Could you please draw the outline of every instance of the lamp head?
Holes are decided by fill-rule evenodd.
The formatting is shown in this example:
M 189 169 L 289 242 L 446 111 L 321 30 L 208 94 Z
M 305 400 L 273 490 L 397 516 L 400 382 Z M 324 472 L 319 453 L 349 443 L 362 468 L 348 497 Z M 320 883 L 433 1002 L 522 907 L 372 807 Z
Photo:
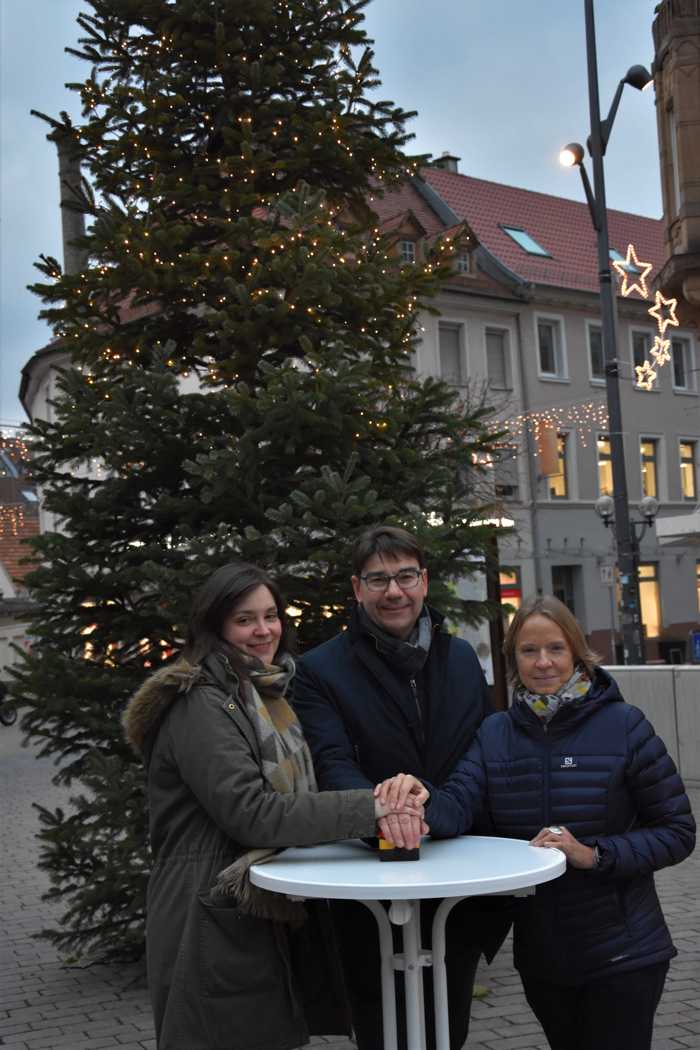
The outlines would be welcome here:
M 582 164 L 584 157 L 584 149 L 580 143 L 573 142 L 564 147 L 560 152 L 559 156 L 559 160 L 562 165 L 567 167 L 578 166 Z
M 653 82 L 653 77 L 643 65 L 633 65 L 628 70 L 624 78 L 624 83 L 628 84 L 640 91 L 649 87 Z
M 613 519 L 614 513 L 614 501 L 610 495 L 604 495 L 599 497 L 594 506 L 596 512 L 602 520 L 605 526 L 609 526 Z
M 639 510 L 648 525 L 651 525 L 657 515 L 659 508 L 659 502 L 654 496 L 646 496 L 640 501 Z

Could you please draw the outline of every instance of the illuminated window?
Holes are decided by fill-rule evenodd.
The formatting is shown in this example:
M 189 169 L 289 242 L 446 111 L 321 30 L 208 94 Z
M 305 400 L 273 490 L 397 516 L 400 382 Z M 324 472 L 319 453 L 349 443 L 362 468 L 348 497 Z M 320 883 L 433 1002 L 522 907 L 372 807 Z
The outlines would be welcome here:
M 697 590 L 698 610 L 700 614 L 700 559 L 696 563 L 696 578 Z
M 523 250 L 529 254 L 551 258 L 551 254 L 545 249 L 529 234 L 524 229 L 502 225 L 501 229 L 517 243 Z
M 641 619 L 645 629 L 646 638 L 659 637 L 661 626 L 661 611 L 659 587 L 658 563 L 640 563 L 638 572 L 641 613 Z
M 588 325 L 588 342 L 589 358 L 590 378 L 593 380 L 605 380 L 604 356 L 602 340 L 602 328 L 598 325 Z
M 509 571 L 500 571 L 499 575 L 500 593 L 500 599 L 503 609 L 507 626 L 512 620 L 516 610 L 520 607 L 522 600 L 522 593 L 520 575 L 520 569 L 516 569 Z
M 564 433 L 557 434 L 557 459 L 558 473 L 548 477 L 549 493 L 551 499 L 569 499 L 569 493 L 567 459 L 567 450 L 568 434 Z
M 440 375 L 443 380 L 454 385 L 462 385 L 464 381 L 464 374 L 461 329 L 461 325 L 439 324 L 439 351 Z
M 640 442 L 642 496 L 649 496 L 658 497 L 658 468 L 657 461 L 658 443 L 656 439 L 643 438 Z
M 486 347 L 487 371 L 489 386 L 494 389 L 511 389 L 508 348 L 507 343 L 507 332 L 502 330 L 490 330 L 486 330 Z
M 400 258 L 403 263 L 415 263 L 416 259 L 416 245 L 414 241 L 408 240 L 403 240 L 399 242 L 399 252 Z
M 679 444 L 680 460 L 681 486 L 683 499 L 695 501 L 697 497 L 696 464 L 696 457 L 695 455 L 696 443 L 691 441 L 684 441 Z
M 613 482 L 611 452 L 611 446 L 609 437 L 604 435 L 599 435 L 597 439 L 598 477 L 599 491 L 600 495 L 613 495 Z

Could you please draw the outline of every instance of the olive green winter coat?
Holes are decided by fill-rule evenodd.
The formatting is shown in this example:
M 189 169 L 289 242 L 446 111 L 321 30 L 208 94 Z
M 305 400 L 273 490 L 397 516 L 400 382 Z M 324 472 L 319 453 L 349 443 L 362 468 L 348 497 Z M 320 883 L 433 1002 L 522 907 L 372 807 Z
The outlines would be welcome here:
M 370 836 L 375 832 L 374 800 L 370 789 L 296 794 L 275 794 L 263 780 L 258 743 L 239 697 L 238 680 L 221 654 L 213 654 L 198 668 L 182 660 L 154 674 L 131 699 L 124 720 L 128 740 L 147 763 L 150 838 L 154 860 L 147 896 L 147 960 L 158 1050 L 289 1050 L 308 1041 L 309 1031 L 300 995 L 293 934 L 287 925 L 242 914 L 231 898 L 209 898 L 217 873 L 250 848 L 305 846 L 347 838 Z M 305 946 L 306 959 L 312 964 L 322 945 Z

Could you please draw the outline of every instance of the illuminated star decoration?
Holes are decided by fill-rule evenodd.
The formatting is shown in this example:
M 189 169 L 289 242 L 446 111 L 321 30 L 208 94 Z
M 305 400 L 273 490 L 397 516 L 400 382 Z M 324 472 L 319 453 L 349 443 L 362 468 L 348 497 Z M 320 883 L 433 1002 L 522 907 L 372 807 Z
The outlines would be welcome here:
M 648 360 L 645 360 L 642 366 L 635 366 L 635 371 L 637 375 L 637 386 L 641 389 L 650 391 L 657 376 L 657 374 L 650 364 Z
M 650 353 L 654 360 L 656 366 L 661 367 L 667 362 L 671 360 L 670 347 L 670 340 L 663 338 L 657 334 L 654 344 L 651 349 Z
M 616 260 L 611 263 L 622 280 L 622 285 L 620 291 L 623 297 L 626 297 L 636 290 L 645 300 L 648 296 L 646 279 L 653 267 L 653 263 L 639 262 L 634 246 L 629 243 L 625 260 Z M 632 282 L 628 283 L 633 275 L 629 270 L 637 271 Z
M 662 337 L 668 325 L 678 326 L 679 322 L 676 315 L 677 300 L 673 298 L 666 300 L 658 290 L 655 294 L 655 305 L 649 309 L 648 313 L 657 320 L 659 331 Z M 667 306 L 669 314 L 665 314 L 663 310 Z

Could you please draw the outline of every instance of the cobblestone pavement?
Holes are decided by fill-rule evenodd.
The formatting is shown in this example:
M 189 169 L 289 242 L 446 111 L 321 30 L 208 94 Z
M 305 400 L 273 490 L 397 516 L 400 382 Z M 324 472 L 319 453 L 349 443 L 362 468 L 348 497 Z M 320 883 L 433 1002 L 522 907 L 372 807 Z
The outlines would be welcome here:
M 36 869 L 36 814 L 31 802 L 55 805 L 64 803 L 67 795 L 50 784 L 54 769 L 47 760 L 36 760 L 30 750 L 21 749 L 19 729 L 0 727 L 0 798 L 2 802 L 2 846 L 0 880 L 0 1047 L 16 1050 L 156 1050 L 145 984 L 138 968 L 97 965 L 85 968 L 63 965 L 49 943 L 32 939 L 32 933 L 56 922 L 57 910 L 40 899 L 48 885 L 47 877 Z M 680 954 L 673 962 L 656 1021 L 654 1050 L 700 1049 L 700 850 L 681 866 L 661 872 L 657 878 L 662 904 Z M 546 1041 L 520 990 L 519 979 L 512 969 L 508 944 L 491 967 L 483 967 L 477 980 L 488 989 L 488 996 L 475 1002 L 468 1050 L 547 1050 Z M 320 1050 L 354 1050 L 354 1044 L 343 1038 L 329 1036 L 312 1040 Z M 700 811 L 700 789 L 691 792 L 696 816 Z

